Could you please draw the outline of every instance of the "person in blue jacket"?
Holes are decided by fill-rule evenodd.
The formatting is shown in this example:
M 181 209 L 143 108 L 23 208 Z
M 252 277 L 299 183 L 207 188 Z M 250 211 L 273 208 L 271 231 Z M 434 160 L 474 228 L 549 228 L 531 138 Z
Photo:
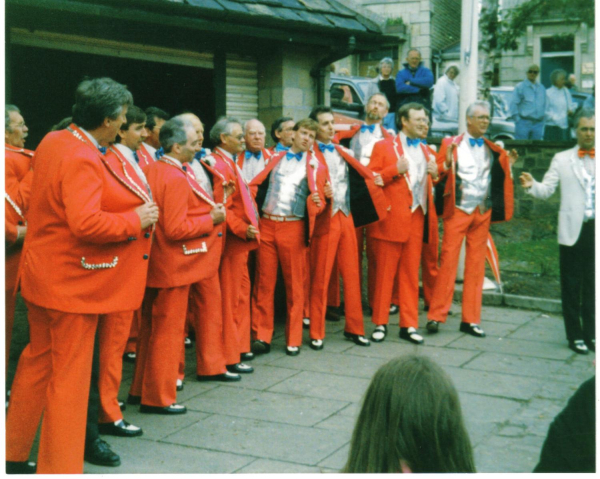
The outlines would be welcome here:
M 404 68 L 397 73 L 396 80 L 397 102 L 396 109 L 407 103 L 414 102 L 421 104 L 431 111 L 431 105 L 430 90 L 434 82 L 434 78 L 431 70 L 425 67 L 421 60 L 421 55 L 419 51 L 415 49 L 411 49 L 406 56 L 407 63 L 404 63 Z

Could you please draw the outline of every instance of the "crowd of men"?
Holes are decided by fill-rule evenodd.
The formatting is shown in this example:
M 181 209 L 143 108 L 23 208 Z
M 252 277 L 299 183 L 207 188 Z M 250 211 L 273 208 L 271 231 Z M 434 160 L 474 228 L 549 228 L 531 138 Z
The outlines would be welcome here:
M 513 181 L 511 167 L 518 157 L 516 151 L 507 152 L 484 137 L 490 122 L 489 103 L 476 101 L 467 111 L 467 133 L 443 141 L 439 154 L 426 143 L 430 113 L 420 103 L 408 102 L 397 111 L 398 135 L 393 135 L 380 124 L 390 110 L 385 94 L 375 93 L 368 99 L 365 123 L 348 129 L 337 128 L 330 107 L 317 105 L 306 119 L 280 118 L 270 128 L 275 145 L 266 149 L 266 127 L 256 118 L 243 123 L 231 117 L 220 118 L 210 130 L 213 151 L 203 148 L 204 124 L 193 112 L 171 117 L 158 108 L 138 109 L 126 87 L 108 78 L 85 80 L 77 88 L 72 118 L 54 127 L 33 153 L 23 148 L 28 131 L 17 107 L 6 106 L 6 186 L 7 290 L 19 287 L 28 309 L 30 341 L 20 357 L 8 407 L 6 444 L 8 472 L 83 473 L 83 461 L 116 466 L 121 460 L 97 434 L 136 437 L 143 430 L 125 421 L 118 398 L 123 358 L 135 359 L 135 372 L 126 403 L 140 406 L 141 413 L 170 415 L 186 413 L 186 406 L 177 403 L 177 391 L 184 389 L 184 339 L 193 334 L 196 339 L 196 379 L 202 381 L 251 381 L 253 355 L 269 353 L 274 329 L 274 300 L 278 266 L 282 271 L 287 303 L 285 354 L 295 357 L 301 353 L 303 326 L 309 328 L 309 347 L 317 351 L 325 348 L 325 318 L 331 290 L 339 290 L 339 275 L 344 280 L 345 338 L 364 348 L 386 339 L 392 302 L 399 305 L 400 338 L 417 345 L 425 342 L 418 329 L 419 265 L 422 269 L 429 334 L 435 334 L 449 313 L 461 244 L 466 237 L 466 266 L 460 331 L 481 338 L 481 300 L 489 222 L 510 220 L 513 210 Z M 375 328 L 369 341 L 365 335 L 361 298 L 361 266 L 365 249 L 368 263 L 369 303 Z M 433 185 L 441 185 L 444 228 L 440 262 L 438 258 L 438 223 Z M 7 359 L 15 302 L 11 292 L 7 294 Z M 27 462 L 43 414 L 37 466 Z

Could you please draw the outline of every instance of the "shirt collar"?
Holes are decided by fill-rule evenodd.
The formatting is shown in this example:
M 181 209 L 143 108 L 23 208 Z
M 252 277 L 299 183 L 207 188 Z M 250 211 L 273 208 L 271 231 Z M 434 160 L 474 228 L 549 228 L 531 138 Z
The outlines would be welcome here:
M 217 150 L 220 155 L 224 156 L 230 160 L 233 161 L 233 155 L 222 148 L 220 147 L 218 147 L 214 150 Z
M 86 130 L 81 127 L 79 127 L 79 128 L 84 135 L 89 139 L 96 148 L 99 148 L 100 146 L 100 145 L 96 139 Z
M 183 168 L 183 167 L 182 163 L 178 160 L 170 156 L 165 154 L 164 157 L 167 158 L 172 161 L 180 167 Z

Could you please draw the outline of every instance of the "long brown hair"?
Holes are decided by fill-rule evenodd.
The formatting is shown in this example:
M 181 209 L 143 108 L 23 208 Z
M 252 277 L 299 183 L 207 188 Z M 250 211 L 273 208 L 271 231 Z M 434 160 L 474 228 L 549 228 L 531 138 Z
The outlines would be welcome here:
M 415 473 L 459 473 L 476 472 L 470 440 L 464 424 L 458 395 L 448 375 L 428 357 L 411 355 L 393 359 L 381 367 L 374 376 L 364 398 L 362 407 L 353 433 L 348 461 L 342 472 L 367 473 L 401 472 L 401 460 Z

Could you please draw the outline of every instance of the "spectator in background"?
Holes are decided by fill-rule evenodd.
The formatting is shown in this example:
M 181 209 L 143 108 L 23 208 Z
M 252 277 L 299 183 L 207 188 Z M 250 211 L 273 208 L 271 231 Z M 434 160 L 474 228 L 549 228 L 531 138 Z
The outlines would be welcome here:
M 570 138 L 568 124 L 568 117 L 574 113 L 576 106 L 572 99 L 570 92 L 565 86 L 567 75 L 566 71 L 562 69 L 555 69 L 550 76 L 552 86 L 546 90 L 545 128 L 544 135 L 544 140 L 566 141 Z
M 431 110 L 430 89 L 433 85 L 434 79 L 433 75 L 430 69 L 426 68 L 421 61 L 421 55 L 419 51 L 415 49 L 411 49 L 408 53 L 407 58 L 407 63 L 403 63 L 405 68 L 399 71 L 396 77 L 396 86 L 397 98 L 396 109 L 407 103 L 414 102 L 424 105 L 429 111 Z
M 542 140 L 544 133 L 544 120 L 546 109 L 546 92 L 543 86 L 536 81 L 540 71 L 539 65 L 532 64 L 527 71 L 527 78 L 516 86 L 511 100 L 509 114 L 509 119 L 515 122 L 515 139 L 522 140 Z
M 584 101 L 583 108 L 588 110 L 595 111 L 595 85 L 594 87 L 591 96 L 590 96 Z
M 392 74 L 394 63 L 392 59 L 388 57 L 381 59 L 377 68 L 378 76 L 372 81 L 367 90 L 365 97 L 369 99 L 376 93 L 383 93 L 386 97 L 390 105 L 389 112 L 383 120 L 382 125 L 387 129 L 391 129 L 396 133 L 395 116 L 397 99 L 396 86 L 396 82 Z
M 379 369 L 375 374 L 364 397 L 363 404 L 353 433 L 348 460 L 342 472 L 353 473 L 396 473 L 403 472 L 426 473 L 476 473 L 471 443 L 463 419 L 458 394 L 451 380 L 441 367 L 425 356 L 410 355 L 393 359 Z
M 459 74 L 459 70 L 457 66 L 453 65 L 446 69 L 445 74 L 438 79 L 434 88 L 433 105 L 433 120 L 439 122 L 450 122 L 457 123 L 459 112 L 459 87 L 454 80 Z
M 577 79 L 574 73 L 572 73 L 568 75 L 568 77 L 567 81 L 565 85 L 568 89 L 574 92 L 578 92 L 578 88 L 576 84 Z

